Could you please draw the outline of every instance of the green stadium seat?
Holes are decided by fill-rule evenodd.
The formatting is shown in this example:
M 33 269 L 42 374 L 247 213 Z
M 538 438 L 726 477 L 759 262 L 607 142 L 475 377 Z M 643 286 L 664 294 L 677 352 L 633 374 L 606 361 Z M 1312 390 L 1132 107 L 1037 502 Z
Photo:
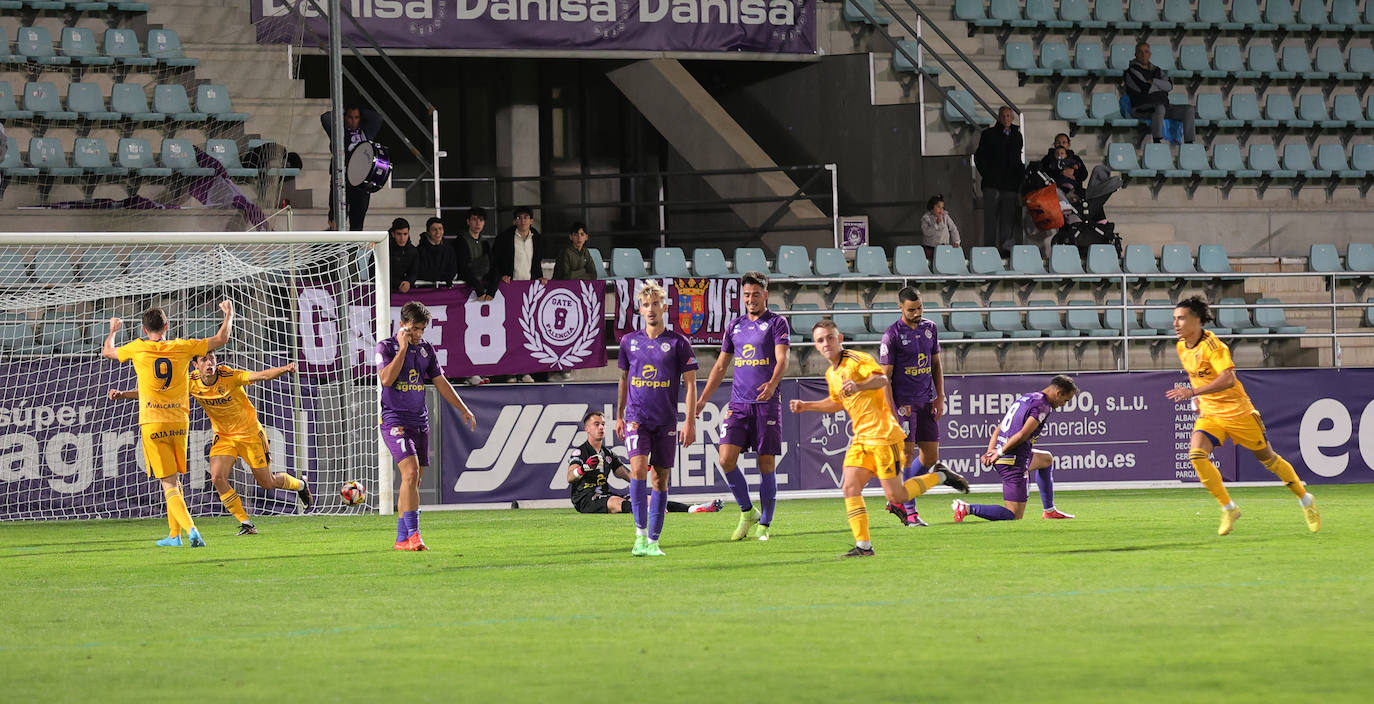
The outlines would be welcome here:
M 1031 43 L 1027 42 L 1016 41 L 1007 43 L 1004 50 L 1003 67 L 1007 70 L 1030 75 L 1037 75 L 1030 72 L 1038 71 Z
M 0 250 L 0 286 L 9 286 L 26 285 L 32 283 L 32 276 L 29 271 L 28 265 L 22 253 L 9 248 L 8 250 Z
M 817 276 L 826 277 L 846 277 L 855 276 L 856 272 L 850 271 L 843 249 L 830 247 L 832 248 L 820 248 L 816 249 L 815 272 Z
M 684 251 L 678 247 L 658 247 L 653 250 L 653 269 L 652 274 L 657 277 L 685 278 L 690 276 Z
M 1239 23 L 1241 27 L 1246 28 L 1253 32 L 1273 32 L 1279 27 L 1275 24 L 1262 21 L 1257 0 L 1233 0 L 1231 8 L 1231 17 L 1233 21 Z
M 1278 124 L 1297 129 L 1307 129 L 1313 126 L 1312 122 L 1299 119 L 1295 113 L 1294 105 L 1291 97 L 1285 93 L 1270 92 L 1266 95 L 1265 104 L 1265 117 Z
M 970 275 L 964 254 L 962 249 L 947 245 L 938 245 L 935 249 L 934 259 L 932 263 L 932 270 L 934 274 L 946 276 L 958 276 L 965 277 Z
M 10 83 L 6 80 L 0 80 L 0 120 L 25 120 L 33 118 L 33 112 L 29 110 L 21 110 L 16 103 L 15 99 Z
M 1176 23 L 1162 19 L 1159 14 L 1159 9 L 1154 0 L 1129 0 L 1127 15 L 1130 20 L 1150 29 L 1172 29 L 1176 27 Z M 1104 0 L 1098 0 L 1099 4 Z
M 70 354 L 82 351 L 86 326 L 77 322 L 51 319 L 46 318 L 39 326 L 38 344 L 41 349 L 60 354 Z M 49 316 L 55 311 L 48 311 Z
M 1115 171 L 1133 175 L 1141 170 L 1138 162 L 1134 145 L 1127 143 L 1107 143 L 1107 161 L 1109 168 Z
M 18 28 L 16 36 L 14 53 L 25 57 L 28 62 L 40 65 L 67 65 L 71 63 L 71 57 L 57 55 L 55 51 L 52 38 L 47 28 L 42 26 L 28 26 Z
M 183 67 L 194 67 L 198 65 L 198 59 L 184 56 L 177 32 L 172 29 L 149 29 L 147 36 L 147 55 L 156 59 L 165 66 L 174 68 Z
M 1034 22 L 1034 26 L 1042 27 L 1050 29 L 1067 29 L 1073 26 L 1071 22 L 1061 20 L 1056 13 L 1053 0 L 1026 0 L 1025 15 L 1027 20 Z
M 154 110 L 168 115 L 171 120 L 179 122 L 204 122 L 208 117 L 206 113 L 192 110 L 183 86 L 174 84 L 157 84 L 154 90 L 153 106 Z
M 1340 120 L 1357 129 L 1367 129 L 1374 128 L 1374 120 L 1365 119 L 1359 96 L 1350 94 L 1340 94 L 1333 97 L 1332 115 L 1334 119 Z
M 76 82 L 68 85 L 67 106 L 69 110 L 79 113 L 82 119 L 93 121 L 118 121 L 123 116 L 117 112 L 107 110 L 100 85 L 92 82 Z
M 1247 93 L 1233 93 L 1231 97 L 1230 114 L 1232 119 L 1241 121 L 1244 125 L 1267 128 L 1277 127 L 1279 123 L 1275 120 L 1269 120 L 1261 117 L 1259 111 L 1259 103 L 1256 95 Z
M 952 124 L 971 124 L 979 126 L 989 126 L 996 122 L 994 118 L 984 112 L 980 112 L 975 106 L 973 97 L 968 91 L 960 89 L 946 90 L 946 98 L 943 109 L 943 114 L 946 120 Z M 964 113 L 955 108 L 955 104 L 964 109 Z M 965 113 L 972 117 L 972 123 L 965 117 Z
M 1328 244 L 1314 244 L 1310 246 L 1308 270 L 1313 272 L 1332 273 L 1346 271 L 1341 263 L 1338 251 L 1334 245 Z
M 1233 143 L 1215 144 L 1213 150 L 1213 164 L 1217 169 L 1226 171 L 1228 175 L 1237 178 L 1256 178 L 1262 175 L 1260 171 L 1256 169 L 1247 168 L 1242 159 L 1240 150 L 1238 145 Z
M 1001 275 L 1007 273 L 999 251 L 994 247 L 972 247 L 968 269 L 970 273 L 980 275 Z M 939 257 L 937 249 L 937 262 Z
M 1284 146 L 1283 157 L 1283 163 L 1284 169 L 1293 171 L 1303 178 L 1312 179 L 1321 179 L 1328 178 L 1332 175 L 1330 171 L 1318 168 L 1313 164 L 1312 154 L 1306 142 L 1295 144 L 1288 144 Z
M 1349 126 L 1347 121 L 1333 119 L 1328 112 L 1324 98 L 1319 94 L 1304 94 L 1299 97 L 1298 112 L 1298 118 L 1315 126 L 1324 129 L 1339 129 Z
M 1074 67 L 1077 71 L 1076 75 L 1085 76 L 1095 76 L 1104 75 L 1107 69 L 1106 58 L 1101 44 L 1095 41 L 1080 41 L 1075 48 Z
M 1116 0 L 1099 0 L 1094 3 L 1094 18 L 1110 27 L 1120 30 L 1133 30 L 1140 29 L 1142 25 L 1139 21 L 1127 20 L 1122 3 Z
M 1369 78 L 1374 77 L 1374 47 L 1362 46 L 1352 46 L 1350 49 L 1348 67 L 1351 72 L 1359 74 L 1365 78 Z
M 1240 22 L 1232 21 L 1229 16 L 1223 0 L 1198 0 L 1197 15 L 1199 23 L 1205 24 L 1207 28 L 1229 32 L 1243 29 L 1245 25 Z
M 941 342 L 949 340 L 959 340 L 968 337 L 965 333 L 951 329 L 946 323 L 946 316 L 941 312 L 934 312 L 927 308 L 922 317 L 931 321 L 936 327 Z
M 89 282 L 113 278 L 123 274 L 123 265 L 113 247 L 96 247 L 83 251 L 78 258 L 80 268 L 79 279 L 84 282 Z
M 28 162 L 31 167 L 38 169 L 44 175 L 56 177 L 70 177 L 81 176 L 82 169 L 70 166 L 60 140 L 53 138 L 31 138 L 29 143 Z
M 1088 118 L 1082 95 L 1075 91 L 1061 91 L 1056 94 L 1054 113 L 1055 119 L 1061 120 L 1075 124 L 1087 126 Z
M 173 170 L 179 175 L 193 177 L 213 176 L 217 173 L 213 168 L 199 166 L 197 160 L 194 147 L 189 139 L 174 139 L 170 138 L 162 140 L 161 149 L 161 161 L 163 166 Z
M 1108 60 L 1108 75 L 1113 75 L 1118 76 L 1124 72 L 1134 57 L 1134 43 L 1129 41 L 1122 42 L 1114 42 L 1109 49 Z M 1113 100 L 1116 100 L 1115 95 Z
M 1206 76 L 1204 77 L 1223 78 L 1230 76 L 1240 79 L 1248 80 L 1256 78 L 1260 75 L 1258 71 L 1247 68 L 1240 46 L 1233 44 L 1216 44 L 1213 50 L 1213 60 L 1214 70 L 1222 74 L 1218 76 Z
M 1174 178 L 1187 177 L 1188 173 L 1170 173 L 1179 171 L 1175 166 L 1173 153 L 1169 144 L 1165 143 L 1150 143 L 1145 145 L 1142 165 L 1141 169 L 1130 171 L 1128 175 L 1144 177 L 1162 176 L 1168 178 Z
M 601 252 L 595 248 L 588 248 L 589 254 L 592 260 L 596 278 L 601 279 L 607 278 L 607 268 Z
M 1352 272 L 1374 272 L 1374 244 L 1368 243 L 1352 243 L 1347 246 L 1346 263 L 1347 269 Z
M 866 315 L 862 313 L 833 313 L 833 319 L 839 330 L 843 333 L 846 340 L 857 342 L 875 342 L 881 339 L 881 334 L 870 332 L 866 320 Z M 833 310 L 856 310 L 860 308 L 859 304 L 850 302 L 838 302 L 833 304 Z
M 1075 300 L 1069 303 L 1069 308 L 1066 315 L 1067 327 L 1079 336 L 1094 337 L 1109 337 L 1116 334 L 1113 330 L 1103 327 L 1100 314 L 1092 301 Z
M 61 39 L 61 46 L 63 54 L 79 64 L 89 66 L 112 65 L 115 61 L 111 57 L 102 55 L 98 49 L 93 31 L 84 27 L 67 27 L 62 30 Z
M 26 322 L 22 314 L 5 313 L 0 315 L 0 349 L 16 354 L 33 354 L 38 353 L 39 349 L 35 343 L 35 338 L 33 326 Z
M 843 19 L 850 23 L 876 26 L 889 24 L 893 21 L 891 17 L 879 13 L 875 6 L 874 0 L 845 0 L 842 11 Z M 867 11 L 866 15 L 860 8 Z
M 1094 244 L 1089 247 L 1086 270 L 1088 273 L 1108 275 L 1121 275 L 1122 271 L 1116 248 L 1112 245 L 1106 244 Z
M 1306 32 L 1312 29 L 1311 25 L 1300 21 L 1296 18 L 1292 3 L 1288 0 L 1266 0 L 1265 7 L 1265 21 L 1291 33 Z
M 1316 70 L 1327 73 L 1332 79 L 1343 81 L 1355 81 L 1360 80 L 1365 76 L 1347 69 L 1344 57 L 1339 47 L 1317 47 L 1314 64 Z
M 800 245 L 782 245 L 778 247 L 777 264 L 777 271 L 780 277 L 815 277 L 807 249 Z
M 6 137 L 7 143 L 7 149 L 4 158 L 0 163 L 0 172 L 10 177 L 33 177 L 39 175 L 39 169 L 25 165 L 22 160 L 17 140 L 13 137 Z
M 1164 0 L 1162 16 L 1164 20 L 1174 23 L 1177 27 L 1189 31 L 1210 29 L 1210 24 L 1198 21 L 1195 14 L 1190 0 Z
M 1225 170 L 1215 169 L 1209 164 L 1205 146 L 1195 143 L 1186 143 L 1179 146 L 1179 168 L 1201 178 L 1223 178 L 1228 174 Z
M 1041 330 L 1029 328 L 1022 321 L 1023 315 L 1018 311 L 1003 311 L 993 310 L 988 313 L 988 328 L 1005 336 L 1013 338 L 1039 338 L 1044 334 Z M 1009 301 L 993 301 L 989 306 L 993 308 L 1012 307 L 1016 303 Z
M 258 169 L 245 167 L 241 162 L 237 144 L 233 139 L 207 139 L 204 151 L 223 165 L 228 176 L 235 179 L 249 179 L 258 177 Z
M 1126 246 L 1124 254 L 1124 272 L 1135 274 L 1156 274 L 1160 273 L 1153 251 L 1149 245 L 1132 244 Z
M 989 15 L 990 19 L 999 21 L 1005 26 L 1017 28 L 1030 28 L 1035 26 L 1035 22 L 1023 19 L 1021 15 L 1020 3 L 1013 0 L 989 0 Z
M 104 55 L 113 58 L 119 64 L 131 67 L 157 67 L 157 59 L 143 55 L 140 49 L 138 38 L 134 31 L 130 29 L 108 29 L 105 34 L 103 46 Z
M 1163 335 L 1172 334 L 1173 316 L 1174 303 L 1165 299 L 1147 299 L 1144 303 L 1147 307 L 1143 312 L 1143 326 L 1154 331 L 1158 334 Z
M 924 251 L 923 247 L 915 245 L 901 245 L 894 250 L 893 265 L 894 273 L 901 276 L 930 276 L 932 273 Z
M 1330 171 L 1336 177 L 1342 179 L 1355 180 L 1364 179 L 1369 173 L 1359 169 L 1352 169 L 1347 162 L 1344 150 L 1339 144 L 1323 144 L 1318 146 L 1317 159 L 1317 168 Z
M 1114 334 L 1121 334 L 1123 329 L 1122 323 L 1123 317 L 1127 320 L 1128 328 L 1126 333 L 1130 336 L 1150 336 L 1155 334 L 1154 329 L 1140 325 L 1138 311 L 1132 310 L 1125 311 L 1124 315 L 1120 306 L 1110 305 L 1104 311 L 1104 326 Z
M 1253 169 L 1257 169 L 1267 176 L 1277 179 L 1289 179 L 1296 178 L 1298 173 L 1293 170 L 1281 168 L 1278 163 L 1275 147 L 1272 143 L 1249 145 L 1248 164 Z
M 914 59 L 923 59 L 919 43 L 915 40 L 901 40 L 897 42 L 901 50 L 894 49 L 892 60 L 893 70 L 899 73 L 908 73 L 913 74 L 918 73 L 917 66 L 908 56 Z M 921 71 L 928 75 L 938 75 L 942 73 L 942 67 L 936 62 L 922 60 Z M 905 51 L 905 55 L 901 52 Z
M 1045 310 L 1033 310 L 1027 311 L 1026 322 L 1028 329 L 1040 331 L 1045 335 L 1051 337 L 1067 337 L 1075 335 L 1074 331 L 1069 330 L 1064 327 L 1059 310 L 1048 309 L 1055 305 L 1054 301 L 1046 299 L 1033 299 L 1028 302 L 1028 306 L 1048 308 Z
M 611 255 L 611 273 L 614 278 L 647 278 L 649 273 L 645 265 L 644 260 L 638 249 L 632 248 L 613 248 Z
M 65 252 L 45 250 L 39 250 L 34 254 L 33 261 L 35 280 L 44 284 L 60 285 L 74 283 L 76 269 L 71 260 Z
M 765 253 L 762 249 L 747 247 L 736 248 L 734 255 L 734 274 L 738 276 L 750 271 L 757 271 L 772 275 L 774 271 L 769 268 Z
M 970 23 L 978 27 L 989 26 L 981 23 L 986 23 L 988 20 L 984 3 L 980 0 L 955 0 L 954 7 L 954 14 L 955 18 L 961 21 Z
M 1326 32 L 1334 32 L 1345 31 L 1344 23 L 1332 23 L 1327 13 L 1325 0 L 1301 0 L 1297 16 L 1298 22 L 1305 24 L 1311 29 Z
M 1185 44 L 1179 48 L 1179 67 L 1181 71 L 1186 71 L 1188 75 L 1202 77 L 1220 77 L 1208 74 L 1220 73 L 1211 68 L 1210 53 L 1204 44 Z
M 1357 144 L 1352 148 L 1351 161 L 1352 168 L 1367 171 L 1365 172 L 1374 173 L 1374 144 Z
M 1047 274 L 1039 248 L 1034 245 L 1014 245 L 1010 257 L 1011 272 L 1030 275 Z
M 164 122 L 167 116 L 163 113 L 150 111 L 147 102 L 147 96 L 143 86 L 135 83 L 122 82 L 114 85 L 111 92 L 111 108 L 133 122 Z
M 1287 319 L 1280 300 L 1276 298 L 1259 298 L 1256 302 L 1256 307 L 1254 313 L 1254 322 L 1257 327 L 1265 327 L 1274 333 L 1283 335 L 1302 334 L 1306 332 L 1306 327 L 1291 325 Z
M 818 313 L 809 313 L 795 314 L 804 311 L 819 311 L 819 305 L 812 303 L 796 303 L 791 306 L 792 315 L 787 318 L 792 332 L 790 338 L 792 344 L 803 344 L 811 341 L 811 331 L 815 324 L 825 317 Z
M 1037 67 L 1026 71 L 1027 76 L 1037 76 L 1041 77 L 1059 75 L 1069 76 L 1074 75 L 1086 75 L 1085 72 L 1072 69 L 1070 62 L 1068 49 L 1066 43 L 1057 41 L 1048 41 L 1040 45 L 1039 59 Z
M 1222 245 L 1204 244 L 1198 246 L 1197 259 L 1197 268 L 1199 272 L 1208 274 L 1228 276 L 1235 273 L 1230 263 L 1226 248 Z
M 59 94 L 54 84 L 49 82 L 30 82 L 25 86 L 24 109 L 31 111 L 37 117 L 42 118 L 50 122 L 72 122 L 78 120 L 79 116 L 76 112 L 65 110 L 61 104 Z
M 1085 273 L 1077 247 L 1065 244 L 1052 245 L 1048 269 L 1050 273 L 1062 275 L 1081 275 Z
M 709 278 L 724 278 L 729 276 L 726 261 L 721 250 L 717 248 L 696 248 L 692 254 L 692 271 L 694 276 Z M 742 275 L 743 271 L 738 273 Z
M 1160 267 L 1162 273 L 1181 275 L 1185 277 L 1194 277 L 1198 272 L 1195 266 L 1192 254 L 1188 246 L 1171 244 L 1163 246 L 1161 250 Z
M 1362 27 L 1359 10 L 1357 6 L 1357 0 L 1331 0 L 1330 23 L 1343 27 L 1347 31 L 1370 31 L 1374 26 Z
M 246 113 L 233 111 L 233 109 L 227 88 L 223 85 L 211 84 L 204 84 L 196 87 L 196 110 L 207 114 L 211 119 L 222 122 L 245 122 L 250 116 Z
M 1061 20 L 1068 22 L 1072 26 L 1087 29 L 1102 29 L 1107 27 L 1106 23 L 1098 20 L 1092 19 L 1087 0 L 1060 0 L 1058 14 Z
M 1001 332 L 990 330 L 985 326 L 983 314 L 975 311 L 960 311 L 961 308 L 978 307 L 978 303 L 965 301 L 951 303 L 950 324 L 950 329 L 973 339 L 995 339 L 1003 336 Z
M 77 138 L 74 143 L 73 154 L 73 165 L 88 174 L 100 176 L 121 176 L 129 173 L 127 168 L 112 165 L 110 153 L 104 140 L 95 138 Z
M 885 253 L 881 246 L 863 245 L 856 249 L 855 268 L 858 274 L 865 276 L 891 276 L 892 272 L 889 267 Z
M 1118 96 L 1113 92 L 1096 92 L 1092 94 L 1089 112 L 1090 118 L 1103 124 L 1114 127 L 1136 127 L 1140 120 L 1122 115 Z
M 1283 71 L 1292 73 L 1305 80 L 1314 81 L 1325 81 L 1332 77 L 1330 73 L 1313 67 L 1311 54 L 1305 46 L 1290 47 L 1283 48 L 1281 55 L 1281 66 Z
M 1246 336 L 1263 335 L 1269 332 L 1268 327 L 1258 327 L 1252 321 L 1248 308 L 1216 308 L 1216 314 L 1217 326 L 1225 328 L 1229 328 L 1233 334 Z M 1245 299 L 1237 298 L 1223 298 L 1218 302 L 1222 305 L 1246 305 Z

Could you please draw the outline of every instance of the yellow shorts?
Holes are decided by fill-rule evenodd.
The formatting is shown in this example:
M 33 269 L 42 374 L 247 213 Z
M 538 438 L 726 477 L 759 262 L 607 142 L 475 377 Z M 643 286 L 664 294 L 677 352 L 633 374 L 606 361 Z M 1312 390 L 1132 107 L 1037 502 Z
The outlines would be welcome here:
M 846 467 L 858 467 L 869 471 L 881 480 L 899 476 L 905 463 L 902 443 L 890 444 L 865 444 L 856 442 L 851 444 L 845 456 L 843 464 Z
M 1194 424 L 1194 432 L 1201 432 L 1209 436 L 1216 445 L 1220 445 L 1230 438 L 1239 446 L 1254 451 L 1264 450 L 1268 446 L 1265 426 L 1258 412 L 1253 410 L 1248 416 L 1218 417 L 1199 417 Z
M 153 423 L 140 425 L 148 475 L 159 479 L 187 472 L 187 457 L 188 423 Z
M 211 448 L 209 452 L 210 457 L 222 456 L 235 457 L 242 457 L 249 467 L 260 469 L 268 467 L 270 454 L 268 443 L 265 433 L 260 432 L 255 436 L 223 436 L 216 434 Z

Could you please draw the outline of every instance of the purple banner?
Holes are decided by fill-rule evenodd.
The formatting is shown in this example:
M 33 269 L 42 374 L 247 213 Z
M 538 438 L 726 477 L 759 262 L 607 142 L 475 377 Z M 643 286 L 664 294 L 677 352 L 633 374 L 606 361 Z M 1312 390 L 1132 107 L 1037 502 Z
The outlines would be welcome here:
M 1261 414 L 1267 429 L 1267 436 L 1274 449 L 1294 466 L 1301 478 L 1307 483 L 1374 483 L 1374 369 L 1323 369 L 1300 371 L 1269 370 L 1240 372 L 1239 377 Z M 1247 481 L 1275 481 L 1274 475 L 1264 469 L 1250 452 L 1238 451 L 1240 479 Z
M 667 326 L 685 335 L 695 345 L 717 345 L 722 342 L 725 326 L 742 310 L 739 279 L 663 278 L 659 279 L 615 279 L 616 304 L 615 335 L 617 342 L 625 335 L 644 327 L 644 321 L 638 313 L 637 294 L 646 282 L 652 281 L 662 286 L 669 293 L 665 313 Z
M 636 51 L 673 52 L 743 52 L 811 55 L 816 53 L 816 0 L 342 0 L 341 7 L 359 21 L 383 48 Z M 290 9 L 293 5 L 318 37 L 328 36 L 328 20 L 318 12 L 328 4 L 323 0 L 252 0 L 252 15 L 259 43 L 283 43 L 290 41 L 312 46 L 318 43 L 309 33 L 294 29 L 300 20 Z M 340 21 L 347 41 L 363 47 L 371 42 L 345 17 Z

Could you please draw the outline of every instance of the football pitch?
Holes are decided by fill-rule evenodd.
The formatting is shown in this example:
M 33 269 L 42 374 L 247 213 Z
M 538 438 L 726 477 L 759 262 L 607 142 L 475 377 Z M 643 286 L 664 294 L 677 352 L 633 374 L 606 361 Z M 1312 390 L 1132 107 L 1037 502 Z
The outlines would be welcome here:
M 1058 493 L 1058 505 L 1079 519 L 1042 521 L 1035 493 L 1023 522 L 952 524 L 946 493 L 921 499 L 930 528 L 901 528 L 876 496 L 868 500 L 876 557 L 839 560 L 852 543 L 840 499 L 780 501 L 770 542 L 728 542 L 738 514 L 733 504 L 718 514 L 669 514 L 662 542 L 665 558 L 631 558 L 632 522 L 628 516 L 580 516 L 569 510 L 426 512 L 421 522 L 430 553 L 394 553 L 394 518 L 376 516 L 260 518 L 258 536 L 236 537 L 231 517 L 199 520 L 208 548 L 155 548 L 166 520 L 1 524 L 0 680 L 6 701 L 229 701 L 695 702 L 1368 701 L 1374 677 L 1374 485 L 1313 487 L 1325 520 L 1322 533 L 1309 534 L 1295 500 L 1281 487 L 1233 489 L 1244 514 L 1232 536 L 1216 536 L 1217 506 L 1203 489 Z M 974 502 L 993 502 L 995 494 L 973 494 Z

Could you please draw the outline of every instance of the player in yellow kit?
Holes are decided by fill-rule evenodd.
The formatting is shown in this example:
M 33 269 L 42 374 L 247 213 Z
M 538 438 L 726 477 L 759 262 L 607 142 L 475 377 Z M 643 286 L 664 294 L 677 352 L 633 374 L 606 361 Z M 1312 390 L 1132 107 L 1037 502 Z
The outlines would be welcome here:
M 900 505 L 941 483 L 965 493 L 969 490 L 967 481 L 941 463 L 934 464 L 929 473 L 913 477 L 904 482 L 899 478 L 905 463 L 903 448 L 906 436 L 899 426 L 892 399 L 889 379 L 872 355 L 843 349 L 843 337 L 831 319 L 821 319 L 811 330 L 814 347 L 831 363 L 825 374 L 829 393 L 827 399 L 819 401 L 792 400 L 789 407 L 793 413 L 812 411 L 826 413 L 845 411 L 852 423 L 852 441 L 844 459 L 842 487 L 849 522 L 857 545 L 842 557 L 870 556 L 874 554 L 870 538 L 867 513 L 862 491 L 872 478 L 877 477 L 889 502 Z
M 102 356 L 122 362 L 133 362 L 138 381 L 140 426 L 148 474 L 159 479 L 167 503 L 169 536 L 156 542 L 161 546 L 182 546 L 181 532 L 186 531 L 191 547 L 201 547 L 205 544 L 190 515 L 181 488 L 179 476 L 187 471 L 186 455 L 189 421 L 189 377 L 186 372 L 192 359 L 224 346 L 228 341 L 233 319 L 233 304 L 226 300 L 219 305 L 225 317 L 217 333 L 212 338 L 189 340 L 168 338 L 171 323 L 160 308 L 150 308 L 141 315 L 145 339 L 138 339 L 116 348 L 113 341 L 123 322 L 118 316 L 110 319 L 109 332 L 102 347 Z
M 1241 513 L 1230 497 L 1219 471 L 1208 457 L 1214 448 L 1230 437 L 1239 446 L 1250 450 L 1266 469 L 1277 475 L 1299 500 L 1308 527 L 1313 533 L 1320 529 L 1321 521 L 1313 496 L 1306 491 L 1291 464 L 1273 450 L 1267 439 L 1263 422 L 1237 377 L 1229 349 L 1214 333 L 1203 329 L 1204 324 L 1213 321 L 1208 304 L 1200 297 L 1195 296 L 1180 301 L 1174 309 L 1173 326 L 1178 338 L 1177 353 L 1190 381 L 1190 387 L 1174 387 L 1165 396 L 1175 402 L 1193 399 L 1198 415 L 1191 438 L 1189 458 L 1201 482 L 1222 506 L 1222 514 L 1218 534 L 1225 535 L 1231 532 Z
M 224 506 L 241 523 L 238 535 L 252 535 L 258 532 L 242 505 L 242 500 L 228 480 L 236 460 L 241 456 L 250 469 L 258 485 L 265 489 L 284 489 L 296 492 L 304 508 L 308 510 L 312 503 L 312 497 L 304 481 L 283 472 L 273 473 L 269 470 L 270 455 L 267 437 L 244 387 L 259 381 L 271 380 L 296 370 L 295 363 L 250 373 L 220 364 L 212 352 L 193 359 L 190 377 L 190 396 L 196 399 L 210 420 L 215 436 L 209 455 L 210 478 Z M 108 395 L 111 400 L 118 398 L 138 398 L 138 392 L 110 389 Z

